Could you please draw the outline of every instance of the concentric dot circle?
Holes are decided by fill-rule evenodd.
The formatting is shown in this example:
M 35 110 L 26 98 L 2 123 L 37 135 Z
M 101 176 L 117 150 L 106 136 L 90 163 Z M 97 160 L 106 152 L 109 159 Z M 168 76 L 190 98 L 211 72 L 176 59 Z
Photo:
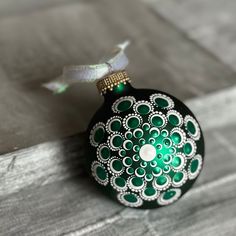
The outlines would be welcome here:
M 126 173 L 129 175 L 133 175 L 134 173 L 134 168 L 130 167 L 129 166 L 126 170 Z
M 152 174 L 156 177 L 163 175 L 162 174 L 162 169 L 159 167 L 157 167 L 152 170 Z
M 195 144 L 194 140 L 190 139 L 187 139 L 183 147 L 183 151 L 187 158 L 193 158 L 191 157 L 195 156 L 197 149 L 196 142 Z
M 107 144 L 100 144 L 98 148 L 97 149 L 97 156 L 98 160 L 102 162 L 102 163 L 106 163 L 110 157 L 111 153 L 109 148 Z
M 145 189 L 146 183 L 146 182 L 143 178 L 134 176 L 130 177 L 128 179 L 128 185 L 131 191 L 138 192 L 139 192 L 143 189 Z
M 123 148 L 126 150 L 131 150 L 133 147 L 133 142 L 130 140 L 125 140 L 123 143 Z
M 122 157 L 126 156 L 126 151 L 124 149 L 120 149 L 118 153 L 120 157 Z
M 166 148 L 170 148 L 172 146 L 172 142 L 170 138 L 164 138 L 162 142 L 163 142 L 163 144 Z
M 91 166 L 91 169 L 92 175 L 98 183 L 104 186 L 106 186 L 107 185 L 109 181 L 108 176 L 108 174 L 105 167 L 104 166 L 104 165 L 97 161 L 94 161 Z
M 125 157 L 122 162 L 123 162 L 124 166 L 129 167 L 132 165 L 133 161 L 130 157 Z
M 134 130 L 133 133 L 134 137 L 138 139 L 141 139 L 139 138 L 143 137 L 144 132 L 143 131 L 141 128 L 138 128 Z
M 167 137 L 169 135 L 169 131 L 167 129 L 163 129 L 162 131 L 161 129 L 161 134 L 163 137 Z
M 162 193 L 157 200 L 157 203 L 162 206 L 171 204 L 172 203 L 179 199 L 179 198 L 181 195 L 181 189 L 177 188 L 173 188 L 169 189 L 165 192 Z
M 115 116 L 113 117 L 112 117 L 107 121 L 106 126 L 106 130 L 108 133 L 117 132 L 121 129 L 122 125 L 121 118 L 119 116 Z
M 166 109 L 168 110 L 173 108 L 174 107 L 174 103 L 172 99 L 168 96 L 164 94 L 158 93 L 156 94 L 152 94 L 150 97 L 150 99 L 152 103 L 153 104 L 157 107 L 162 109 Z
M 124 205 L 130 207 L 138 207 L 142 206 L 143 202 L 143 201 L 137 194 L 129 192 L 125 192 L 123 193 L 119 193 L 117 196 L 118 201 Z
M 145 180 L 148 182 L 153 180 L 153 175 L 149 173 L 145 175 Z
M 197 154 L 191 161 L 188 167 L 188 178 L 191 180 L 195 179 L 199 174 L 202 168 L 203 160 L 202 161 L 202 156 L 199 154 Z
M 132 107 L 136 100 L 135 99 L 133 96 L 126 96 L 122 97 L 118 99 L 113 103 L 112 108 L 113 112 L 115 113 L 119 113 L 124 112 L 128 110 Z
M 146 201 L 151 201 L 156 200 L 159 196 L 160 194 L 161 193 L 154 188 L 152 187 L 148 187 L 144 189 L 140 192 L 140 194 L 141 198 Z
M 152 161 L 156 156 L 156 149 L 153 145 L 149 144 L 146 144 L 142 146 L 139 152 L 139 155 L 143 161 Z
M 183 171 L 177 172 L 175 174 L 172 178 L 172 186 L 175 187 L 180 187 L 184 185 L 188 178 L 187 172 L 184 169 Z
M 109 146 L 112 151 L 116 151 L 120 149 L 123 144 L 123 141 L 124 139 L 121 133 L 116 132 L 112 134 L 108 137 L 108 144 Z
M 131 129 L 135 129 L 139 127 L 141 125 L 142 121 L 142 117 L 140 115 L 134 114 L 130 114 L 126 116 L 123 121 L 123 125 L 126 129 L 130 130 Z
M 153 180 L 153 187 L 158 190 L 166 190 L 171 184 L 171 180 L 169 176 L 170 175 L 161 174 L 163 175 L 161 175 L 157 177 Z
M 140 158 L 138 154 L 134 154 L 132 158 L 136 163 L 138 160 L 139 162 Z
M 127 188 L 127 183 L 125 179 L 119 176 L 112 176 L 110 183 L 111 183 L 112 187 L 116 190 L 120 192 L 126 191 L 128 187 Z
M 183 122 L 183 118 L 181 114 L 177 111 L 175 110 L 171 110 L 167 112 L 167 118 L 169 122 L 170 123 L 174 126 L 182 126 Z
M 195 140 L 199 140 L 201 135 L 200 128 L 197 122 L 192 116 L 188 115 L 184 118 L 184 122 L 185 128 L 189 136 Z
M 134 111 L 135 112 L 143 116 L 144 115 L 146 115 L 153 111 L 153 106 L 149 102 L 142 100 L 143 101 L 139 101 L 135 103 L 133 107 Z
M 170 164 L 171 163 L 173 159 L 172 155 L 168 154 L 165 154 L 163 158 L 163 162 L 166 164 Z
M 125 134 L 125 138 L 127 139 L 131 139 L 133 136 L 132 132 L 131 131 L 127 131 Z
M 150 134 L 153 138 L 157 138 L 160 134 L 160 130 L 156 127 L 152 127 L 149 131 Z
M 167 120 L 164 114 L 160 112 L 157 111 L 152 113 L 149 116 L 149 122 L 154 126 L 160 128 L 164 128 L 162 127 L 166 126 L 167 122 Z
M 96 147 L 103 141 L 105 134 L 105 124 L 101 122 L 97 122 L 99 123 L 95 124 L 90 133 L 89 140 L 90 138 L 90 144 L 95 147 Z
M 124 169 L 123 163 L 122 162 L 119 158 L 115 157 L 113 157 L 109 159 L 108 163 L 107 168 L 110 173 L 111 174 L 117 176 L 121 175 L 123 173 Z
M 173 171 L 176 172 L 180 171 L 185 167 L 186 163 L 186 159 L 185 155 L 179 152 L 180 153 L 175 154 L 172 160 L 171 165 Z
M 172 138 L 173 145 L 179 148 L 183 146 L 185 142 L 186 138 L 186 136 L 185 132 L 181 129 L 177 127 L 173 129 L 172 129 L 170 134 L 171 140 Z

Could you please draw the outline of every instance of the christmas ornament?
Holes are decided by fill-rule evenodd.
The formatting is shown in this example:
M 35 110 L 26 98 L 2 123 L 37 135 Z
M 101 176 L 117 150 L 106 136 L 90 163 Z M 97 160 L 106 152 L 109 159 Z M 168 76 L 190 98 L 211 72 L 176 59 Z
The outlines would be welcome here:
M 155 208 L 169 205 L 177 200 L 192 187 L 202 169 L 204 154 L 204 139 L 199 123 L 191 111 L 178 99 L 164 92 L 150 89 L 136 89 L 131 86 L 129 77 L 125 69 L 128 63 L 124 50 L 128 43 L 126 42 L 117 46 L 113 57 L 98 65 L 90 66 L 65 67 L 62 78 L 45 85 L 50 90 L 61 92 L 69 85 L 68 81 L 97 81 L 97 87 L 100 93 L 104 98 L 104 103 L 95 114 L 88 127 L 86 160 L 88 172 L 103 191 L 108 195 L 125 206 L 139 208 Z

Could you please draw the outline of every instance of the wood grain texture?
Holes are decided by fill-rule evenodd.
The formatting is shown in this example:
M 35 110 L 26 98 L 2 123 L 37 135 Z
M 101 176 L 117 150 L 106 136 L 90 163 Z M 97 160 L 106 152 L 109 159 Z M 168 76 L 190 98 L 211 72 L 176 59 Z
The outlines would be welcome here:
M 173 94 L 181 99 L 202 95 L 212 91 L 231 86 L 235 83 L 235 73 L 193 42 L 185 35 L 152 11 L 144 4 L 133 0 L 69 1 L 34 1 L 24 0 L 22 5 L 16 1 L 12 0 L 10 2 L 0 1 L 8 15 L 2 16 L 0 23 L 0 78 L 1 82 L 0 93 L 0 112 L 1 116 L 0 133 L 5 137 L 0 140 L 0 152 L 4 153 L 43 142 L 68 136 L 85 130 L 89 120 L 94 112 L 102 102 L 102 98 L 98 94 L 94 85 L 88 84 L 77 85 L 61 96 L 54 96 L 39 86 L 44 82 L 49 80 L 60 74 L 63 66 L 69 64 L 81 64 L 97 62 L 103 54 L 117 43 L 127 38 L 131 39 L 132 45 L 128 51 L 131 63 L 129 69 L 134 86 L 160 89 Z
M 204 131 L 207 149 L 204 169 L 194 188 L 187 193 L 185 197 L 174 205 L 161 209 L 148 211 L 136 210 L 125 208 L 117 204 L 100 194 L 85 173 L 82 166 L 83 156 L 83 136 L 75 136 L 65 140 L 40 144 L 31 148 L 21 150 L 0 156 L 0 173 L 1 177 L 0 188 L 0 218 L 1 226 L 0 235 L 125 235 L 200 235 L 215 235 L 219 230 L 219 235 L 233 235 L 236 223 L 236 217 L 234 213 L 236 209 L 236 187 L 234 183 L 236 178 L 235 165 L 236 167 L 235 151 L 236 141 L 235 137 L 236 127 L 236 120 L 232 119 L 233 115 L 225 117 L 224 113 L 236 113 L 236 87 L 229 89 L 211 94 L 207 96 L 186 101 L 200 120 Z M 216 118 L 222 123 L 217 125 Z
M 204 47 L 217 57 L 224 63 L 236 70 L 236 30 L 235 26 L 236 22 L 236 17 L 235 13 L 236 9 L 236 2 L 232 0 L 223 1 L 221 0 L 154 0 L 142 0 L 151 5 L 152 9 L 153 9 L 176 26 L 192 39 Z

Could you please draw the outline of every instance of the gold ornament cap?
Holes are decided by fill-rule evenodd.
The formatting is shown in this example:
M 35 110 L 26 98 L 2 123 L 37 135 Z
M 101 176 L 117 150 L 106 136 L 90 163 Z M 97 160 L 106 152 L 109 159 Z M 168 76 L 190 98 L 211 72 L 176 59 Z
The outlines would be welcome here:
M 96 85 L 97 85 L 98 90 L 101 95 L 106 94 L 107 90 L 112 91 L 115 86 L 117 86 L 122 83 L 125 84 L 127 83 L 125 82 L 129 82 L 131 81 L 126 71 L 124 70 L 122 71 L 118 71 L 111 74 L 99 80 Z

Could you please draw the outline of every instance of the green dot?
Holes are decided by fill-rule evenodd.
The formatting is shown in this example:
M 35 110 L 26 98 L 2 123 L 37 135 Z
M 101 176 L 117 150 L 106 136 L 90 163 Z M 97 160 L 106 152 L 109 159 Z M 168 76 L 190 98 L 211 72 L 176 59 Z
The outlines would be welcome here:
M 168 131 L 167 130 L 163 130 L 162 129 L 161 134 L 163 137 L 167 137 L 168 135 Z
M 130 176 L 131 175 L 134 173 L 134 169 L 131 167 L 130 166 L 127 170 L 127 172 Z
M 159 159 L 163 157 L 163 154 L 159 153 L 158 155 L 157 153 L 157 158 L 159 158 Z
M 157 138 L 159 135 L 159 134 L 158 130 L 154 129 L 152 129 L 151 128 L 150 133 L 153 138 Z
M 157 115 L 155 115 L 151 118 L 151 122 L 154 126 L 159 127 L 163 126 L 164 122 L 164 120 L 162 119 L 163 118 Z
M 126 154 L 126 152 L 123 148 L 122 151 L 121 149 L 119 153 L 121 157 L 124 157 Z
M 101 152 L 99 153 L 101 153 L 101 157 L 105 160 L 107 160 L 110 156 L 110 149 L 107 147 L 105 146 L 101 148 Z
M 156 190 L 155 189 L 151 187 L 147 187 L 144 192 L 146 196 L 149 196 L 150 197 L 155 195 L 156 194 Z
M 145 174 L 145 170 L 143 168 L 139 167 L 139 169 L 138 167 L 136 171 L 138 176 L 144 176 Z
M 140 144 L 143 145 L 146 143 L 145 140 L 146 139 L 141 138 L 139 141 Z
M 132 134 L 129 130 L 128 133 L 127 131 L 125 135 L 127 139 L 131 139 L 132 138 Z
M 148 175 L 147 173 L 145 177 L 147 181 L 151 181 L 153 179 L 153 175 L 149 173 Z
M 97 129 L 96 130 L 94 136 L 94 141 L 97 143 L 99 143 L 103 140 L 105 133 L 103 128 L 99 128 Z
M 145 115 L 149 113 L 150 111 L 150 107 L 148 105 L 142 104 L 138 106 L 137 109 L 138 113 L 142 114 L 140 115 Z
M 130 157 L 126 157 L 124 160 L 125 165 L 129 166 L 132 165 L 133 162 L 131 158 Z
M 155 102 L 158 107 L 164 108 L 168 107 L 169 104 L 167 100 L 163 98 L 157 98 L 156 97 Z
M 121 146 L 123 142 L 123 138 L 119 135 L 115 135 L 112 141 L 113 146 L 118 147 L 120 147 Z
M 184 153 L 187 155 L 191 154 L 192 150 L 192 146 L 191 143 L 187 143 L 185 144 L 183 150 L 184 148 Z
M 165 138 L 163 141 L 163 144 L 167 147 L 169 147 L 171 144 L 171 140 L 169 138 Z
M 131 193 L 129 194 L 125 194 L 124 197 L 125 200 L 131 203 L 134 203 L 138 201 L 137 197 L 133 194 Z
M 96 173 L 99 179 L 101 179 L 103 182 L 107 177 L 107 175 L 105 170 L 102 166 L 98 166 L 96 169 Z
M 134 129 L 138 127 L 140 123 L 139 119 L 136 117 L 132 117 L 128 119 L 127 122 L 127 126 L 132 129 Z
M 141 138 L 143 135 L 143 131 L 140 129 L 136 129 L 134 132 L 134 136 L 137 138 Z
M 115 182 L 116 185 L 122 188 L 125 187 L 126 183 L 125 179 L 121 177 L 116 177 Z
M 171 136 L 172 141 L 176 144 L 177 144 L 181 143 L 182 139 L 181 135 L 177 132 L 173 132 L 173 134 Z
M 127 110 L 132 106 L 132 102 L 129 100 L 126 100 L 119 102 L 119 105 L 118 103 L 117 109 L 122 112 Z
M 124 143 L 124 148 L 128 150 L 132 149 L 133 145 L 132 141 L 128 140 L 127 139 Z
M 122 170 L 123 166 L 123 165 L 121 161 L 122 160 L 117 159 L 112 162 L 112 166 L 115 171 L 120 172 Z
M 132 177 L 132 184 L 136 187 L 141 187 L 143 185 L 143 181 L 142 178 L 138 177 L 134 177 L 133 179 Z
M 197 171 L 195 170 L 197 170 L 199 165 L 199 161 L 196 159 L 191 162 L 190 171 L 193 173 Z
M 135 161 L 138 161 L 140 158 L 138 154 L 135 154 L 133 157 L 134 162 Z
M 150 138 L 149 141 L 149 143 L 154 144 L 155 143 L 155 139 L 154 138 Z
M 172 161 L 171 163 L 173 167 L 178 167 L 181 165 L 181 161 L 182 162 L 180 157 L 179 156 L 175 156 Z
M 110 126 L 111 130 L 115 132 L 115 131 L 119 131 L 121 127 L 121 122 L 119 120 L 115 120 L 111 122 Z
M 167 177 L 163 175 L 160 176 L 156 178 L 156 183 L 159 185 L 165 185 L 167 182 Z
M 156 148 L 159 150 L 163 149 L 162 148 L 162 145 L 161 144 L 157 144 Z
M 170 114 L 168 118 L 170 123 L 175 126 L 179 125 L 180 121 L 178 117 L 179 116 L 177 116 L 173 114 L 171 114 L 171 116 Z
M 194 123 L 192 121 L 188 121 L 187 124 L 187 128 L 188 130 L 191 134 L 195 134 L 196 133 L 196 129 Z
M 170 162 L 172 157 L 170 156 L 172 155 L 167 154 L 165 155 L 164 156 L 163 161 L 166 163 Z
M 141 167 L 145 168 L 147 166 L 147 162 L 143 161 L 140 163 Z
M 176 192 L 174 191 L 170 191 L 172 190 L 165 192 L 163 196 L 164 201 L 165 200 L 169 200 L 175 196 L 176 194 Z
M 152 161 L 151 164 L 152 167 L 154 167 L 158 164 L 157 163 L 156 161 Z
M 134 146 L 134 151 L 138 152 L 140 149 L 141 148 L 137 145 Z
M 184 175 L 182 172 L 178 172 L 174 175 L 173 180 L 178 183 L 179 182 L 183 179 Z
M 152 171 L 154 175 L 159 175 L 161 172 L 162 171 L 160 167 L 155 167 L 155 169 L 154 167 Z
M 144 123 L 146 124 L 143 124 L 143 129 L 144 131 L 148 131 L 150 129 L 150 125 L 148 123 Z
M 167 165 L 165 165 L 163 169 L 164 172 L 165 170 L 165 174 L 166 173 L 170 171 L 170 167 Z

